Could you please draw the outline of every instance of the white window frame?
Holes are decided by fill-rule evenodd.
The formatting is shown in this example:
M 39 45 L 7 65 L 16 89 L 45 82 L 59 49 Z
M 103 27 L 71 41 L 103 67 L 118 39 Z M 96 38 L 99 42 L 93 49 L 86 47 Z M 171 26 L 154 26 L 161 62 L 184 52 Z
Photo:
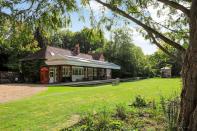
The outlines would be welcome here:
M 84 75 L 84 70 L 83 72 L 84 68 L 85 67 L 81 67 L 75 66 L 76 67 L 72 67 L 72 75 Z
M 65 77 L 69 77 L 70 75 L 70 66 L 63 66 L 62 71 L 62 76 Z

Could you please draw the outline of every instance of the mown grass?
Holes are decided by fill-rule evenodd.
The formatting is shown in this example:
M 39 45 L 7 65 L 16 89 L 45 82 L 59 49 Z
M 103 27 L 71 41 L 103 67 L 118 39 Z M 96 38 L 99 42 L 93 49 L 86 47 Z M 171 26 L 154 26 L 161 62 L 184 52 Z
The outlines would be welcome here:
M 3 104 L 0 104 L 0 130 L 37 130 L 35 131 L 44 130 L 54 130 L 64 128 L 68 123 L 68 119 L 74 115 L 78 114 L 80 115 L 84 114 L 88 112 L 96 112 L 100 110 L 105 106 L 110 110 L 114 109 L 117 104 L 122 103 L 129 104 L 138 95 L 145 97 L 147 101 L 155 100 L 158 104 L 161 95 L 167 98 L 172 96 L 175 92 L 180 93 L 181 84 L 181 80 L 179 78 L 169 79 L 154 78 L 154 79 L 139 80 L 139 81 L 121 83 L 117 86 L 107 85 L 103 85 L 91 87 L 49 87 L 48 90 L 36 95 L 35 96 L 16 101 Z

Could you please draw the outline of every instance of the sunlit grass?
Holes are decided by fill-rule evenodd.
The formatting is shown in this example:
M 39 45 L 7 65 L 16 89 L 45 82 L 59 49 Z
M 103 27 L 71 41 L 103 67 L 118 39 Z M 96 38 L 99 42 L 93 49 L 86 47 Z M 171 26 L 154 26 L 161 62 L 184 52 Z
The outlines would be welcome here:
M 175 92 L 180 93 L 181 84 L 181 80 L 179 78 L 169 79 L 154 78 L 154 79 L 139 80 L 139 81 L 121 83 L 117 86 L 107 85 L 103 85 L 90 87 L 50 87 L 45 91 L 32 97 L 4 104 L 0 104 L 0 130 L 45 130 L 56 129 L 65 125 L 65 124 L 70 117 L 75 114 L 83 114 L 86 112 L 98 111 L 105 106 L 112 110 L 116 104 L 120 103 L 124 103 L 128 104 L 136 97 L 134 96 L 140 95 L 146 98 L 146 100 L 156 100 L 158 103 L 160 96 L 171 97 Z

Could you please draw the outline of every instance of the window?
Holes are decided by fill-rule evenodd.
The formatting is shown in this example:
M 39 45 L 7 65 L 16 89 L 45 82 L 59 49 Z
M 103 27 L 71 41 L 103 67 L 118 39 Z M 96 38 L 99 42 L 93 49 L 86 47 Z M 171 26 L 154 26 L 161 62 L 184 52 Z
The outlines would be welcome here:
M 84 75 L 84 68 L 82 67 L 73 67 L 72 70 L 73 74 L 71 75 Z
M 97 70 L 98 69 L 94 68 L 94 75 L 96 78 L 97 74 Z
M 70 67 L 68 66 L 63 66 L 62 71 L 63 78 L 64 77 L 69 77 L 70 75 Z
M 82 74 L 80 75 L 84 75 L 84 68 L 82 68 L 81 71 Z
M 93 76 L 93 68 L 88 68 L 88 76 Z
M 53 72 L 50 72 L 50 77 L 53 77 Z
M 77 75 L 78 73 L 78 69 L 77 68 L 73 68 L 73 75 Z
M 87 77 L 87 68 L 85 66 L 85 70 L 83 72 L 85 76 L 86 79 Z
M 78 74 L 81 75 L 82 73 L 81 74 L 81 70 L 82 69 L 78 68 Z

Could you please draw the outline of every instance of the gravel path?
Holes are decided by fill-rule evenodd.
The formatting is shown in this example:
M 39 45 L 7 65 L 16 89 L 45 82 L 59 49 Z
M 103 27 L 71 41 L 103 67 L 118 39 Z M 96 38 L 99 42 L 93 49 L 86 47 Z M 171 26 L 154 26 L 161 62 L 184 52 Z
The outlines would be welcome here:
M 31 96 L 39 92 L 46 90 L 47 88 L 43 85 L 26 84 L 0 84 L 0 103 L 3 103 L 19 99 L 26 97 Z

